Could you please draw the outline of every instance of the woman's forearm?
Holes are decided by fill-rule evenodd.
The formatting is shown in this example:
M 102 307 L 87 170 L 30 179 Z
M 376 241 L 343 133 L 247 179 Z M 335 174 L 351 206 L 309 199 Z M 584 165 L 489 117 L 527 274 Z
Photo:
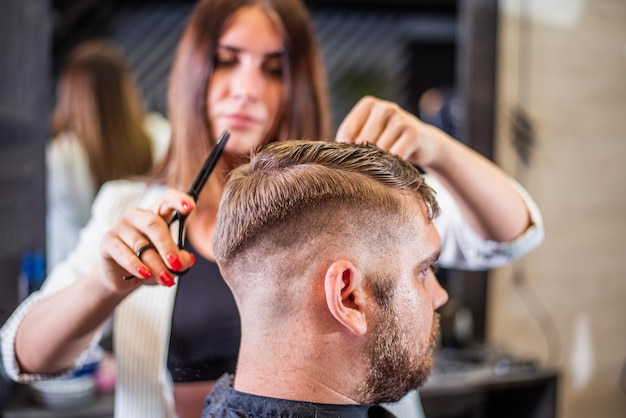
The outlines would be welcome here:
M 484 238 L 500 242 L 510 241 L 521 235 L 530 225 L 530 215 L 523 199 L 511 184 L 507 175 L 495 164 L 475 151 L 445 134 L 440 132 L 438 157 L 431 166 L 423 168 L 431 174 L 435 175 L 452 194 L 460 207 L 466 222 L 480 235 Z
M 26 314 L 17 330 L 15 342 L 15 353 L 22 372 L 31 373 L 55 373 L 71 367 L 80 355 L 89 345 L 95 334 L 110 316 L 118 304 L 129 292 L 115 293 L 101 285 L 101 281 L 96 278 L 94 272 L 52 296 L 41 301 Z
M 360 100 L 349 113 L 339 127 L 336 137 L 340 142 L 368 142 L 373 143 L 416 164 L 439 179 L 450 192 L 459 206 L 467 223 L 483 238 L 501 242 L 509 241 L 521 235 L 530 225 L 530 217 L 524 200 L 512 185 L 507 175 L 493 163 L 468 147 L 452 138 L 440 129 L 432 125 L 426 124 L 394 103 L 368 96 Z

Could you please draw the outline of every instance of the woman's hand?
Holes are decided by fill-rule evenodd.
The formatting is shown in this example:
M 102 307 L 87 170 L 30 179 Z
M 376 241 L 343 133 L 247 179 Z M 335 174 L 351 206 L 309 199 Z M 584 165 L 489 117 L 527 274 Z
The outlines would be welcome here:
M 372 143 L 411 162 L 424 168 L 436 162 L 441 154 L 441 138 L 448 136 L 440 130 L 421 121 L 415 116 L 404 110 L 395 103 L 375 98 L 367 95 L 357 103 L 342 122 L 337 132 L 336 140 L 340 142 L 367 143 Z
M 507 175 L 492 162 L 439 129 L 423 122 L 394 103 L 371 97 L 365 97 L 358 102 L 340 125 L 337 134 L 337 141 L 364 143 L 370 142 L 419 166 L 430 174 L 438 178 L 451 193 L 470 227 L 483 238 L 501 242 L 512 240 L 521 235 L 530 226 L 530 217 L 525 202 L 512 185 Z
M 163 195 L 157 204 L 151 210 L 135 208 L 128 211 L 125 216 L 114 223 L 112 227 L 104 236 L 101 243 L 101 253 L 103 260 L 103 267 L 105 286 L 111 290 L 118 292 L 130 291 L 142 284 L 158 284 L 170 287 L 175 284 L 174 277 L 175 272 L 184 271 L 193 265 L 195 261 L 194 255 L 184 250 L 180 250 L 172 237 L 167 223 L 172 217 L 175 211 L 185 214 L 191 213 L 195 208 L 195 202 L 189 195 L 170 188 Z M 141 258 L 137 257 L 138 250 L 148 244 L 153 245 L 142 252 Z M 127 276 L 133 276 L 137 278 L 132 280 L 122 280 Z

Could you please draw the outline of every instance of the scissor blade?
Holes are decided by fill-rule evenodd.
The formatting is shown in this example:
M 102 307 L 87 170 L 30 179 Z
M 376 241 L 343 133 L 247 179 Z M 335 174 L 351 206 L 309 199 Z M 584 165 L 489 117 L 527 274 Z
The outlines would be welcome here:
M 198 174 L 187 193 L 192 196 L 194 200 L 197 200 L 200 192 L 204 186 L 208 178 L 215 167 L 221 155 L 230 136 L 229 131 L 224 131 L 213 148 L 211 152 L 203 164 Z

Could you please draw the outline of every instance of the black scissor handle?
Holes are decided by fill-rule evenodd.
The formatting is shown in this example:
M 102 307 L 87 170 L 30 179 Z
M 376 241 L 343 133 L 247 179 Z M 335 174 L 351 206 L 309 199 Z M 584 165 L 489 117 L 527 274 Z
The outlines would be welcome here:
M 172 219 L 168 222 L 168 226 L 170 230 L 172 237 L 177 244 L 179 249 L 183 248 L 185 243 L 186 229 L 186 220 L 188 215 L 176 211 Z
M 196 202 L 200 192 L 217 164 L 220 157 L 224 150 L 230 135 L 229 131 L 224 131 L 216 143 L 211 152 L 203 164 L 194 181 L 187 192 Z M 183 249 L 185 243 L 187 214 L 182 214 L 176 210 L 172 219 L 167 223 L 173 238 L 176 242 L 179 249 Z M 182 275 L 188 271 L 184 271 L 172 272 L 178 275 Z

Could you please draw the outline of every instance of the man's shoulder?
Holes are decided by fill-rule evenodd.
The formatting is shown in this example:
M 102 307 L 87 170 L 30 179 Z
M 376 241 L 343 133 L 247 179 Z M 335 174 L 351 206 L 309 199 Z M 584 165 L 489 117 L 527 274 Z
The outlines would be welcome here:
M 230 408 L 225 408 L 225 402 L 228 400 L 229 394 L 232 390 L 233 378 L 230 374 L 223 374 L 218 380 L 211 391 L 205 402 L 202 418 L 220 418 L 241 417 L 245 417 L 246 415 Z

